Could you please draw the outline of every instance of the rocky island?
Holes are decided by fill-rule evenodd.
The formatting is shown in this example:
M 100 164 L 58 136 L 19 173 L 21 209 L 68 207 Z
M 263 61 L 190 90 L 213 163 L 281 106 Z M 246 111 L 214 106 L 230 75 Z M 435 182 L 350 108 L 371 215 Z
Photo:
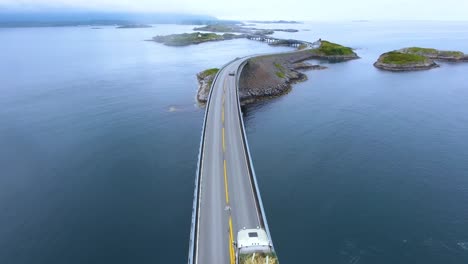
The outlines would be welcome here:
M 374 65 L 376 67 L 383 70 L 394 71 L 407 71 L 426 70 L 438 67 L 440 66 L 433 61 L 433 60 L 423 56 L 415 54 L 404 53 L 397 51 L 393 51 L 382 54 Z
M 453 62 L 468 62 L 468 56 L 459 51 L 446 51 L 429 48 L 411 47 L 385 53 L 381 55 L 374 65 L 376 67 L 383 70 L 394 71 L 410 71 L 427 70 L 439 67 L 439 66 L 434 60 L 448 61 Z
M 248 60 L 242 70 L 239 81 L 239 94 L 241 103 L 246 104 L 267 98 L 279 96 L 288 93 L 292 88 L 291 84 L 307 80 L 307 76 L 298 70 L 321 70 L 327 68 L 320 65 L 312 65 L 304 61 L 312 59 L 324 60 L 330 62 L 340 62 L 359 58 L 355 52 L 350 48 L 326 41 L 320 41 L 320 47 L 313 49 L 307 48 L 293 52 L 255 57 Z M 212 71 L 212 76 L 208 75 L 211 70 L 207 70 L 198 74 L 199 87 L 197 96 L 197 100 L 201 103 L 205 103 L 211 86 L 211 83 L 216 72 Z

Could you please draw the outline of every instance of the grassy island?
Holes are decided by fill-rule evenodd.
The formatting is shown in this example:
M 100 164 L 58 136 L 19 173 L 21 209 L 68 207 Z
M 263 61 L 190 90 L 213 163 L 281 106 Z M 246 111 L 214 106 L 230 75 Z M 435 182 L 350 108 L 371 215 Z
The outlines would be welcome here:
M 403 53 L 411 54 L 415 54 L 427 57 L 433 59 L 444 60 L 457 61 L 462 60 L 465 58 L 465 54 L 463 52 L 459 51 L 455 51 L 439 50 L 431 48 L 414 47 L 410 47 L 408 48 L 404 48 L 400 50 L 399 51 Z
M 355 54 L 351 48 L 327 41 L 322 40 L 319 48 L 311 50 L 311 52 L 317 55 L 332 56 L 350 56 L 355 55 Z
M 426 57 L 420 55 L 408 53 L 404 53 L 396 51 L 392 51 L 385 54 L 381 57 L 381 62 L 387 64 L 394 64 L 401 65 L 406 64 L 423 63 L 427 60 Z
M 402 51 L 393 51 L 382 54 L 374 65 L 376 67 L 383 70 L 394 71 L 411 71 L 426 70 L 438 67 L 440 66 L 433 61 L 433 60 L 427 57 L 418 54 L 401 52 Z
M 468 56 L 459 51 L 455 51 L 439 50 L 431 48 L 413 47 L 409 47 L 382 54 L 374 65 L 376 67 L 384 70 L 395 71 L 403 71 L 426 70 L 438 67 L 440 66 L 433 60 L 441 61 L 460 62 L 468 62 Z
M 232 39 L 240 37 L 244 37 L 232 34 L 226 34 L 220 35 L 213 33 L 206 33 L 196 32 L 194 33 L 173 34 L 165 36 L 157 36 L 152 39 L 156 42 L 161 43 L 170 46 L 184 46 L 193 44 L 197 44 L 205 42 L 214 41 L 218 41 Z
M 204 31 L 221 33 L 230 32 L 248 34 L 269 35 L 274 33 L 274 30 L 270 29 L 259 29 L 247 27 L 239 26 L 241 25 L 231 24 L 214 24 L 205 26 L 201 27 L 197 27 L 193 30 L 200 31 Z

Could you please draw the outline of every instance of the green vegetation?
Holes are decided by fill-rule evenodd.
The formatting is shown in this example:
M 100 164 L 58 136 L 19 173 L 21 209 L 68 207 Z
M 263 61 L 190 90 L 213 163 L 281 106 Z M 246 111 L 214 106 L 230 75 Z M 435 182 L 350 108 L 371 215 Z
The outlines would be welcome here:
M 276 75 L 280 78 L 285 78 L 286 76 L 284 72 L 285 72 L 285 69 L 283 65 L 279 63 L 275 62 L 274 65 L 279 71 L 276 72 Z
M 308 45 L 302 44 L 301 44 L 298 48 L 298 50 L 302 50 L 308 47 L 306 46 Z
M 431 58 L 444 57 L 448 57 L 456 59 L 460 59 L 460 58 L 464 57 L 464 53 L 459 51 L 443 51 L 431 48 L 411 47 L 410 48 L 406 48 L 401 50 L 401 52 L 415 54 L 426 56 Z
M 236 25 L 218 24 L 213 24 L 211 25 L 204 26 L 202 27 L 197 27 L 193 29 L 196 30 L 213 32 L 238 32 L 241 28 L 240 26 Z
M 453 57 L 457 59 L 463 58 L 465 56 L 463 52 L 457 51 L 439 51 L 439 56 L 446 57 Z
M 201 71 L 201 75 L 205 76 L 212 75 L 216 74 L 219 70 L 218 68 L 211 68 L 206 70 L 202 72 Z
M 277 257 L 275 253 L 252 253 L 250 254 L 240 254 L 239 257 L 239 264 L 266 264 L 264 263 L 273 264 L 277 264 L 279 263 Z M 268 257 L 268 261 L 267 263 L 267 259 Z
M 162 43 L 166 45 L 173 46 L 183 46 L 193 44 L 197 44 L 209 41 L 213 41 L 224 40 L 224 36 L 213 33 L 203 33 L 197 32 L 193 33 L 174 34 L 165 36 L 157 36 L 152 39 L 158 43 Z
M 257 34 L 264 35 L 273 34 L 275 30 L 269 29 L 259 29 L 241 26 L 242 25 L 232 24 L 213 24 L 205 26 L 201 27 L 197 27 L 193 30 L 200 31 L 204 31 L 221 33 L 230 32 L 240 33 L 251 34 Z
M 199 73 L 198 76 L 203 79 L 204 79 L 209 76 L 213 76 L 209 79 L 208 83 L 208 86 L 211 87 L 211 85 L 214 79 L 215 73 L 216 75 L 219 70 L 218 68 L 211 68 L 206 70 L 205 70 Z
M 284 68 L 280 63 L 274 63 L 275 67 L 279 70 L 283 72 L 284 72 L 285 69 Z
M 340 56 L 353 55 L 355 54 L 351 48 L 327 41 L 322 40 L 321 42 L 321 46 L 317 49 L 312 49 L 311 52 L 318 55 L 333 56 Z
M 408 64 L 423 63 L 427 60 L 424 56 L 416 54 L 397 52 L 399 51 L 393 51 L 382 55 L 381 60 L 382 63 L 388 64 L 392 64 L 401 65 Z
M 408 51 L 406 52 L 413 53 L 430 54 L 438 55 L 438 50 L 431 48 L 412 47 L 411 47 L 404 50 Z
M 285 74 L 283 72 L 279 71 L 277 71 L 276 74 L 279 78 L 285 78 Z

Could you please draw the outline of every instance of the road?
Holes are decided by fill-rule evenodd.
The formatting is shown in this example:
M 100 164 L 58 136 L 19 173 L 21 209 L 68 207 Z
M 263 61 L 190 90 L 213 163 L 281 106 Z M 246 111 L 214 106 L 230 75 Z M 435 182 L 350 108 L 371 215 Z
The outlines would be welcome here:
M 199 182 L 198 217 L 196 232 L 194 264 L 211 264 L 234 263 L 235 253 L 232 243 L 236 238 L 237 231 L 244 227 L 249 228 L 263 227 L 261 215 L 257 207 L 257 202 L 247 163 L 248 157 L 245 150 L 242 135 L 241 123 L 239 121 L 238 101 L 236 89 L 237 76 L 230 76 L 229 72 L 237 72 L 238 67 L 245 59 L 239 59 L 223 67 L 213 85 L 213 91 L 207 107 L 206 124 Z

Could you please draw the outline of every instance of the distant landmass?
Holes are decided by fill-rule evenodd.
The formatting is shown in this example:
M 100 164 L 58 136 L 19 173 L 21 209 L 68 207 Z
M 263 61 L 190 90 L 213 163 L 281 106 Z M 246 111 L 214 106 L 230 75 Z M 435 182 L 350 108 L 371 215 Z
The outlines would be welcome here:
M 253 20 L 249 20 L 248 23 L 255 23 L 272 24 L 302 24 L 302 22 L 296 21 L 279 20 L 271 21 L 265 21 Z
M 131 24 L 127 25 L 122 25 L 117 27 L 117 28 L 122 29 L 140 28 L 149 28 L 153 27 L 151 25 L 139 24 Z
M 0 27 L 35 27 L 58 26 L 79 26 L 90 25 L 94 26 L 107 25 L 115 25 L 126 26 L 137 25 L 160 24 L 184 24 L 203 25 L 217 23 L 234 23 L 238 21 L 229 21 L 219 20 L 215 17 L 206 15 L 199 15 L 168 13 L 134 13 L 112 12 L 84 12 L 65 11 L 43 12 L 0 11 Z

